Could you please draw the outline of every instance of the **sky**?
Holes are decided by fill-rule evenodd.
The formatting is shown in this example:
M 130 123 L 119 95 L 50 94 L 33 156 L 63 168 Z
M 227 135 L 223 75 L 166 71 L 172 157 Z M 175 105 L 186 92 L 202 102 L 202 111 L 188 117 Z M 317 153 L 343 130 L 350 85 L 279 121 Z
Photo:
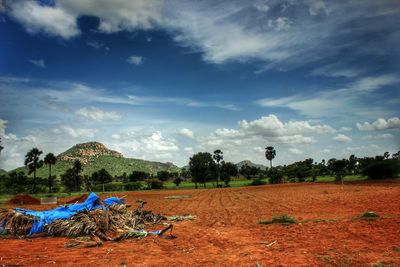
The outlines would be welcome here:
M 0 156 L 0 168 L 8 170 L 22 166 L 26 152 L 36 146 L 44 152 L 58 154 L 78 143 L 98 141 L 128 157 L 185 165 L 194 153 L 222 150 L 226 161 L 250 160 L 256 163 L 267 164 L 264 153 L 267 146 L 274 146 L 276 150 L 274 165 L 290 163 L 308 158 L 319 161 L 323 159 L 374 156 L 387 151 L 391 154 L 400 150 L 400 5 L 398 0 L 328 1 L 319 0 L 287 1 L 262 0 L 246 1 L 110 0 L 0 0 L 0 133 L 3 150 Z

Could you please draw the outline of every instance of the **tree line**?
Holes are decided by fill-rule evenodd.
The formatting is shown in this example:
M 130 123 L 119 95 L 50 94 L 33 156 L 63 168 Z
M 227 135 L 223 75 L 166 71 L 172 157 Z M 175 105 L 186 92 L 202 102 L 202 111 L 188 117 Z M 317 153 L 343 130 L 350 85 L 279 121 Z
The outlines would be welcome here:
M 48 153 L 41 160 L 42 151 L 37 148 L 32 148 L 25 156 L 24 164 L 27 168 L 29 177 L 23 172 L 14 171 L 0 176 L 0 185 L 4 192 L 0 193 L 45 192 L 53 193 L 62 191 L 71 192 L 85 190 L 106 191 L 153 189 L 162 189 L 164 182 L 171 181 L 178 187 L 184 181 L 195 183 L 195 189 L 200 185 L 206 187 L 209 182 L 214 187 L 228 187 L 232 177 L 242 176 L 251 181 L 250 185 L 260 185 L 268 182 L 272 184 L 287 182 L 295 182 L 316 181 L 318 176 L 334 175 L 337 182 L 342 182 L 345 175 L 364 175 L 371 179 L 392 178 L 396 177 L 400 171 L 400 151 L 391 155 L 387 152 L 380 156 L 359 158 L 353 155 L 346 159 L 340 159 L 332 158 L 327 161 L 316 162 L 311 158 L 285 165 L 273 166 L 272 162 L 277 154 L 273 146 L 266 146 L 265 151 L 265 157 L 269 162 L 270 167 L 263 169 L 245 164 L 238 168 L 234 163 L 224 161 L 224 153 L 219 148 L 212 153 L 206 152 L 199 152 L 190 157 L 188 167 L 176 172 L 160 171 L 155 174 L 151 174 L 143 171 L 133 170 L 130 174 L 125 173 L 114 177 L 104 168 L 96 171 L 89 175 L 82 175 L 84 165 L 78 160 L 74 161 L 71 167 L 66 170 L 57 180 L 52 174 L 52 166 L 56 165 L 57 159 L 53 153 Z M 37 177 L 36 173 L 38 169 L 47 166 L 48 170 L 48 178 Z

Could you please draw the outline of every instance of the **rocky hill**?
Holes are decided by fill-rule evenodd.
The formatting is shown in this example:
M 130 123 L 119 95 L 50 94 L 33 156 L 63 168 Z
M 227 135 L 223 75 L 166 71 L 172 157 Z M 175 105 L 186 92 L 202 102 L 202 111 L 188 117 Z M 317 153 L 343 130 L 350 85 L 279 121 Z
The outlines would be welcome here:
M 104 145 L 98 142 L 90 142 L 86 143 L 78 144 L 57 156 L 57 160 L 62 161 L 69 161 L 73 162 L 78 159 L 84 165 L 90 162 L 94 161 L 98 158 L 104 156 L 108 156 L 118 158 L 123 158 L 123 155 L 119 152 L 107 149 Z
M 266 166 L 261 164 L 256 164 L 252 162 L 249 160 L 243 160 L 243 161 L 236 163 L 236 165 L 239 171 L 240 169 L 243 165 L 247 164 L 251 167 L 256 167 L 262 169 L 260 170 L 265 170 L 266 168 Z
M 68 169 L 72 167 L 74 161 L 79 160 L 83 165 L 83 175 L 90 175 L 94 172 L 104 167 L 112 176 L 122 175 L 124 172 L 128 174 L 135 170 L 138 171 L 142 171 L 154 174 L 160 171 L 179 172 L 180 168 L 171 163 L 163 163 L 131 158 L 125 158 L 121 153 L 109 149 L 99 142 L 87 142 L 89 143 L 78 144 L 58 155 L 56 164 L 52 168 L 52 174 L 58 177 Z M 37 174 L 38 177 L 46 178 L 48 175 L 48 170 L 47 166 L 43 166 L 42 168 L 38 169 Z M 26 167 L 21 167 L 15 170 L 28 172 L 27 171 Z

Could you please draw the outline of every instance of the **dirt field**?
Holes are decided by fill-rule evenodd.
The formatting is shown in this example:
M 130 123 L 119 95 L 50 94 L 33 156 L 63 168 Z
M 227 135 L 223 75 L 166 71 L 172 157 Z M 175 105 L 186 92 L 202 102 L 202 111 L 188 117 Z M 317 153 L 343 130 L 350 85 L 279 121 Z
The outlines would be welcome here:
M 225 189 L 159 191 L 127 193 L 127 203 L 134 205 L 136 199 L 140 198 L 148 201 L 147 208 L 165 215 L 188 214 L 196 215 L 197 219 L 193 221 L 178 222 L 174 224 L 174 233 L 178 239 L 168 240 L 150 236 L 142 240 L 131 239 L 116 243 L 106 241 L 103 246 L 94 248 L 64 248 L 66 238 L 4 239 L 0 239 L 0 266 L 163 266 L 254 266 L 258 263 L 264 266 L 372 266 L 377 263 L 400 265 L 400 182 L 387 182 L 385 183 L 364 183 L 341 186 L 332 184 L 293 184 Z M 303 222 L 290 226 L 256 224 L 260 220 L 270 219 L 272 215 L 288 214 Z M 359 220 L 355 218 L 366 211 L 373 211 L 381 215 L 379 219 L 372 221 Z M 165 196 L 190 195 L 192 198 L 164 199 Z M 305 220 L 336 220 L 322 222 Z M 32 209 L 38 206 L 24 206 Z M 267 245 L 276 240 L 275 245 Z

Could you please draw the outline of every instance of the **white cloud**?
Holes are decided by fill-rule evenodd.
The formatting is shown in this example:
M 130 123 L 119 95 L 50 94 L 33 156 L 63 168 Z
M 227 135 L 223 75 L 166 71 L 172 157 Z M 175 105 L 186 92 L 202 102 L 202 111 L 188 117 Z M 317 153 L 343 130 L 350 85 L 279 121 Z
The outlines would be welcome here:
M 383 118 L 379 118 L 375 121 L 372 123 L 367 122 L 361 123 L 357 123 L 356 125 L 359 130 L 364 131 L 376 131 L 388 129 L 400 128 L 400 121 L 399 117 L 393 117 L 386 120 Z
M 289 18 L 285 17 L 278 17 L 277 19 L 273 20 L 269 20 L 268 22 L 268 26 L 272 28 L 273 28 L 278 31 L 283 31 L 288 30 L 292 27 L 291 26 L 293 23 Z
M 330 153 L 332 151 L 329 149 L 323 149 L 321 152 L 321 153 L 326 154 Z
M 296 95 L 280 98 L 266 98 L 255 101 L 259 106 L 266 107 L 285 107 L 296 111 L 304 115 L 315 117 L 319 117 L 323 116 L 330 117 L 334 117 L 339 115 L 346 115 L 350 113 L 362 116 L 376 114 L 381 114 L 387 112 L 387 108 L 384 103 L 378 104 L 373 106 L 369 103 L 364 105 L 364 99 L 371 95 L 372 92 L 387 86 L 391 86 L 400 82 L 400 80 L 395 74 L 386 74 L 386 75 L 366 77 L 360 78 L 354 82 L 347 85 L 342 88 L 333 90 L 319 90 L 319 92 L 312 94 L 308 94 L 306 98 L 304 95 Z
M 334 64 L 330 64 L 323 66 L 319 67 L 315 69 L 311 72 L 311 75 L 319 76 L 336 77 L 342 77 L 351 78 L 359 76 L 366 71 L 360 68 L 348 67 L 345 64 L 341 63 L 332 63 Z
M 111 49 L 103 43 L 97 40 L 88 40 L 86 43 L 87 45 L 96 49 L 103 49 L 107 51 L 108 51 Z
M 115 111 L 110 111 L 110 112 L 99 109 L 95 107 L 86 107 L 78 110 L 74 113 L 78 116 L 85 119 L 90 120 L 101 122 L 102 121 L 106 121 L 113 120 L 111 121 L 119 120 L 121 119 L 121 115 Z
M 338 142 L 345 143 L 353 142 L 351 141 L 353 140 L 349 137 L 343 134 L 339 134 L 332 139 Z
M 64 9 L 57 6 L 53 7 L 42 5 L 35 1 L 12 1 L 10 15 L 24 25 L 27 31 L 31 33 L 44 32 L 50 35 L 60 36 L 65 39 L 69 39 L 79 34 L 79 30 L 77 26 L 76 16 L 70 13 Z
M 0 119 L 0 136 L 4 135 L 5 133 L 6 125 L 8 121 L 6 120 Z
M 393 135 L 389 133 L 384 133 L 386 134 L 374 135 L 368 135 L 363 137 L 363 139 L 368 140 L 385 140 L 394 138 L 394 136 Z
M 356 81 L 348 87 L 348 90 L 353 90 L 365 92 L 369 92 L 382 88 L 386 86 L 389 86 L 400 82 L 400 78 L 396 75 L 392 74 L 385 74 L 385 75 L 369 77 L 365 77 L 360 79 Z
M 238 122 L 238 129 L 230 129 L 224 128 L 215 130 L 205 141 L 208 146 L 217 147 L 215 146 L 227 145 L 236 146 L 246 144 L 251 144 L 259 142 L 268 143 L 293 144 L 310 144 L 315 142 L 314 136 L 304 136 L 307 134 L 331 134 L 337 131 L 328 125 L 324 125 L 318 124 L 314 125 L 307 121 L 293 121 L 283 122 L 276 116 L 271 114 L 271 115 L 257 119 L 252 121 L 242 120 Z
M 143 64 L 144 60 L 145 59 L 141 56 L 132 56 L 128 57 L 126 61 L 130 64 L 137 65 L 137 66 Z
M 122 137 L 118 134 L 112 134 L 111 138 L 112 136 L 112 138 L 117 140 L 121 138 Z
M 194 134 L 191 130 L 186 128 L 182 128 L 178 133 L 179 135 L 190 138 L 194 138 Z
M 147 149 L 154 152 L 163 152 L 178 151 L 179 149 L 178 147 L 173 141 L 164 139 L 160 131 L 158 131 L 153 133 L 150 137 L 142 138 L 142 141 L 145 145 L 146 149 Z
M 40 68 L 45 68 L 47 67 L 44 60 L 42 59 L 40 59 L 36 60 L 32 59 L 30 60 L 29 61 L 29 62 L 36 66 Z
M 189 154 L 193 154 L 193 148 L 191 147 L 186 147 L 185 146 L 184 151 Z
M 304 153 L 300 150 L 296 148 L 289 148 L 288 150 L 290 151 L 288 152 L 298 155 L 300 155 Z
M 256 2 L 253 6 L 259 11 L 263 12 L 267 12 L 270 8 L 267 4 L 265 0 L 265 2 L 263 1 L 258 1 L 260 2 Z
M 350 127 L 342 127 L 337 131 L 342 132 L 347 132 L 352 131 L 352 128 Z
M 83 128 L 72 127 L 68 125 L 63 125 L 61 126 L 53 129 L 52 132 L 56 134 L 65 134 L 73 138 L 93 138 L 95 135 L 97 131 L 98 130 L 93 129 Z
M 360 53 L 360 40 L 354 39 L 365 34 L 385 31 L 385 38 L 378 40 L 393 48 L 397 42 L 397 28 L 391 27 L 387 28 L 387 19 L 375 19 L 383 16 L 390 19 L 397 15 L 395 1 L 378 4 L 374 1 L 325 2 L 321 0 L 287 1 L 283 3 L 279 1 L 229 1 L 225 2 L 207 1 L 196 1 L 192 2 L 180 1 L 145 0 L 120 0 L 116 1 L 102 0 L 93 1 L 83 0 L 55 1 L 54 7 L 32 1 L 10 1 L 11 16 L 23 24 L 29 32 L 42 32 L 68 39 L 79 34 L 77 19 L 85 15 L 99 18 L 99 31 L 106 33 L 113 33 L 121 31 L 130 31 L 159 29 L 167 31 L 177 43 L 203 54 L 204 60 L 217 64 L 231 61 L 248 62 L 254 60 L 263 62 L 266 69 L 276 68 L 280 69 L 291 68 L 334 56 L 343 48 Z M 370 54 L 382 54 L 381 50 L 364 42 L 362 49 Z M 342 27 L 356 21 L 362 21 L 357 28 L 357 35 L 348 34 L 348 27 Z

